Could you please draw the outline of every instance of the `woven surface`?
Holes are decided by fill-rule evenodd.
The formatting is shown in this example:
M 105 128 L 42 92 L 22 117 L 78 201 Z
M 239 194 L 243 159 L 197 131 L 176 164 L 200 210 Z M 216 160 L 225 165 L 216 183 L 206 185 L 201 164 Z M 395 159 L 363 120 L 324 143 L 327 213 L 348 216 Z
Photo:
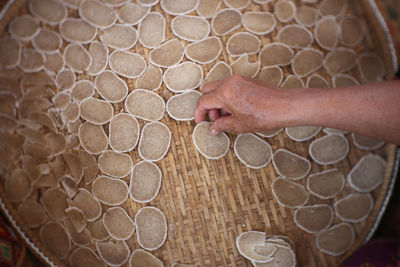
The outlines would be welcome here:
M 177 122 L 166 115 L 161 121 L 167 125 L 172 133 L 171 147 L 166 157 L 157 163 L 163 174 L 162 186 L 159 194 L 150 204 L 159 208 L 164 212 L 169 226 L 167 241 L 161 248 L 152 253 L 163 260 L 167 267 L 173 262 L 190 263 L 202 266 L 250 266 L 249 262 L 239 255 L 235 245 L 235 238 L 242 232 L 250 230 L 264 231 L 268 234 L 287 235 L 294 241 L 299 266 L 333 266 L 344 260 L 350 253 L 359 247 L 364 240 L 375 220 L 386 194 L 393 168 L 395 145 L 387 145 L 375 152 L 386 159 L 388 164 L 383 184 L 372 193 L 375 203 L 373 211 L 365 222 L 353 224 L 357 233 L 356 242 L 347 254 L 337 257 L 333 257 L 319 252 L 315 245 L 314 236 L 301 231 L 293 222 L 293 210 L 280 206 L 273 197 L 270 185 L 278 175 L 271 163 L 259 170 L 248 169 L 238 160 L 233 150 L 235 135 L 229 134 L 231 141 L 231 150 L 220 160 L 209 160 L 200 155 L 193 145 L 191 137 L 195 122 Z M 311 140 L 301 143 L 293 141 L 283 132 L 272 138 L 265 138 L 275 152 L 278 148 L 285 148 L 309 159 L 308 147 L 312 140 L 325 135 L 321 132 Z M 346 173 L 368 152 L 357 149 L 350 143 L 350 151 L 346 159 L 334 165 L 322 166 L 312 162 L 312 173 L 336 167 Z M 57 264 L 64 264 L 53 257 L 38 241 L 38 230 L 27 229 L 15 214 L 16 205 L 9 204 L 1 189 L 2 198 L 13 216 L 32 242 Z M 364 17 L 369 23 L 370 33 L 364 43 L 358 47 L 355 51 L 385 49 L 382 39 L 378 39 L 373 32 L 377 27 L 373 19 L 369 20 Z M 17 14 L 27 13 L 26 4 L 22 1 L 17 1 L 0 24 L 0 28 L 4 29 L 9 20 Z M 322 200 L 312 196 L 306 205 L 323 203 L 332 204 L 352 191 L 346 182 L 346 188 L 336 197 L 330 200 Z M 132 218 L 143 205 L 130 199 L 122 205 Z M 174 38 L 169 26 L 173 16 L 165 14 L 158 4 L 154 9 L 164 14 L 167 22 L 166 40 Z M 277 29 L 270 34 L 260 37 L 264 45 L 276 40 Z M 260 10 L 273 11 L 272 5 L 260 6 L 252 3 L 246 10 Z M 137 45 L 132 51 L 141 54 L 148 60 L 149 50 Z M 173 94 L 163 86 L 157 92 L 166 100 Z M 135 234 L 127 242 L 131 250 L 139 248 Z M 388 75 L 388 80 L 394 75 L 388 57 L 385 57 Z M 224 49 L 219 59 L 229 63 L 233 62 Z M 130 153 L 134 163 L 141 160 L 136 150 Z M 134 89 L 135 79 L 125 79 L 130 90 Z M 85 79 L 92 80 L 95 78 L 79 73 L 76 80 Z M 121 111 L 122 105 L 114 104 L 115 113 Z M 206 74 L 213 64 L 211 64 L 202 66 Z M 291 73 L 290 66 L 283 68 L 285 75 Z M 38 191 L 33 194 L 32 198 L 38 198 L 42 192 Z M 224 45 L 230 35 L 220 38 Z M 350 73 L 358 78 L 358 73 L 355 68 Z M 70 11 L 69 16 L 77 16 L 77 11 Z M 301 179 L 298 183 L 305 185 L 307 179 Z M 323 70 L 319 74 L 328 77 Z M 242 27 L 232 33 L 243 31 Z M 140 120 L 141 127 L 145 124 Z M 340 222 L 335 218 L 334 223 Z M 350 135 L 346 135 L 350 142 Z M 129 183 L 128 178 L 123 179 Z M 103 210 L 107 208 L 103 204 Z

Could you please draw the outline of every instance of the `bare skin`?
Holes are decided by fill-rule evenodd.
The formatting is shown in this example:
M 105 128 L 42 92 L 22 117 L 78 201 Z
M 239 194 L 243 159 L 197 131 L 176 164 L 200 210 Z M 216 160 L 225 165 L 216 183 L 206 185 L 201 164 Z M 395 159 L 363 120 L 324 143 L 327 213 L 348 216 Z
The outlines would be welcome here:
M 206 120 L 207 116 L 213 121 L 211 132 L 215 135 L 222 131 L 242 133 L 247 132 L 258 132 L 285 127 L 317 125 L 345 130 L 380 139 L 393 143 L 400 144 L 400 81 L 384 82 L 344 88 L 320 89 L 303 88 L 293 89 L 284 89 L 276 87 L 258 80 L 237 76 L 233 76 L 222 80 L 203 85 L 203 95 L 198 102 L 195 112 L 195 119 L 196 123 Z

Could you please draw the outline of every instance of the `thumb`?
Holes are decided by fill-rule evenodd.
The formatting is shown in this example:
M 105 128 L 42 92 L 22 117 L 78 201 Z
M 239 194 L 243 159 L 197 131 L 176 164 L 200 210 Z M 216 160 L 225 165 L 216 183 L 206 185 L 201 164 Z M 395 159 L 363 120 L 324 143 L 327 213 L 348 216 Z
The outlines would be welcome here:
M 213 122 L 210 128 L 212 136 L 213 135 L 217 135 L 221 132 L 225 132 L 232 131 L 234 130 L 233 123 L 234 118 L 230 115 L 226 116 L 224 116 L 220 117 Z

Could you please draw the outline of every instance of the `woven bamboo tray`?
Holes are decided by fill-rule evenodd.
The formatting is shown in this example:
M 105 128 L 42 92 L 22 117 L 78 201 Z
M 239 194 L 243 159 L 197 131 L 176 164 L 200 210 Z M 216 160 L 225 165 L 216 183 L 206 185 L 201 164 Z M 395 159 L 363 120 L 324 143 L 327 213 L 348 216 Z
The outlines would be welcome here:
M 239 255 L 235 243 L 236 236 L 245 231 L 252 230 L 264 231 L 268 234 L 289 236 L 294 242 L 297 259 L 299 266 L 336 266 L 370 238 L 378 223 L 390 196 L 395 179 L 398 165 L 396 158 L 396 146 L 389 144 L 374 152 L 382 156 L 388 162 L 383 184 L 372 192 L 375 203 L 374 209 L 366 221 L 352 225 L 356 230 L 356 242 L 346 254 L 336 257 L 330 256 L 319 251 L 315 245 L 314 236 L 299 229 L 293 222 L 293 214 L 294 210 L 280 206 L 273 197 L 270 185 L 278 175 L 271 164 L 259 170 L 253 170 L 245 167 L 237 158 L 233 150 L 235 135 L 229 134 L 231 141 L 231 150 L 220 160 L 209 160 L 200 155 L 192 143 L 192 134 L 195 122 L 177 122 L 166 115 L 161 121 L 168 126 L 172 133 L 172 141 L 168 154 L 156 164 L 161 168 L 163 175 L 162 186 L 157 198 L 149 204 L 159 208 L 164 212 L 169 226 L 167 240 L 163 247 L 151 253 L 163 260 L 166 267 L 175 262 L 194 264 L 198 266 L 251 266 L 249 262 Z M 365 46 L 382 54 L 386 67 L 386 79 L 391 80 L 397 67 L 396 59 L 388 31 L 374 1 L 362 0 L 359 5 L 351 7 L 353 13 L 368 23 L 369 33 L 358 52 Z M 67 263 L 54 258 L 38 240 L 38 229 L 32 230 L 24 226 L 16 214 L 16 205 L 9 203 L 4 194 L 3 178 L 0 193 L 1 199 L 0 206 L 14 227 L 34 252 L 47 264 L 63 266 Z M 275 151 L 280 148 L 285 148 L 309 159 L 308 147 L 311 141 L 297 143 L 288 138 L 284 132 L 274 137 L 266 139 Z M 335 166 L 347 174 L 361 157 L 369 153 L 355 148 L 351 142 L 349 154 L 346 159 L 334 165 L 322 166 L 312 162 L 311 174 Z M 17 15 L 27 13 L 26 3 L 22 0 L 9 2 L 2 11 L 0 19 L 0 31 L 7 31 L 6 24 Z M 310 205 L 320 203 L 332 204 L 336 201 L 352 191 L 347 184 L 345 188 L 334 200 L 320 200 L 313 196 L 306 204 Z M 129 199 L 123 205 L 132 218 L 143 205 Z M 163 13 L 158 4 L 155 9 L 164 14 L 167 21 L 166 40 L 174 37 L 169 26 L 172 16 Z M 263 44 L 276 40 L 276 30 L 271 34 L 261 37 Z M 131 251 L 139 247 L 135 234 L 127 242 Z M 148 60 L 149 49 L 135 48 L 131 50 L 142 55 Z M 172 94 L 163 86 L 158 92 L 166 101 Z M 233 60 L 224 49 L 219 59 L 231 64 Z M 93 81 L 94 77 L 79 73 L 76 80 L 87 79 Z M 141 160 L 136 150 L 130 153 L 134 163 Z M 125 79 L 130 89 L 134 89 L 134 79 Z M 259 10 L 259 6 L 251 4 L 247 9 Z M 284 74 L 289 74 L 289 67 L 284 67 Z M 268 4 L 261 9 L 273 10 Z M 78 12 L 72 11 L 68 16 L 76 16 Z M 114 105 L 117 113 L 122 106 Z M 226 44 L 227 36 L 220 39 Z M 324 133 L 319 133 L 315 138 L 322 137 Z M 302 179 L 300 183 L 305 185 L 306 179 Z M 208 71 L 209 67 L 205 64 L 204 71 Z M 340 221 L 336 217 L 334 223 Z M 352 6 L 355 1 L 349 1 Z

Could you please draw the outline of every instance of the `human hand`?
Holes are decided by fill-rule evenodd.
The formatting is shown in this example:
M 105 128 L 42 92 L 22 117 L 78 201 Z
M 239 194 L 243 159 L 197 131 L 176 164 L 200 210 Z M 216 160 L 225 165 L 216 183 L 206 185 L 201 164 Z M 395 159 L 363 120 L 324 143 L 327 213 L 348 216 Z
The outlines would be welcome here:
M 208 114 L 209 118 L 213 121 L 211 128 L 211 134 L 216 135 L 221 131 L 242 133 L 247 132 L 259 132 L 283 127 L 282 122 L 284 121 L 282 117 L 288 107 L 285 103 L 286 90 L 284 90 L 258 80 L 235 75 L 222 80 L 213 82 L 203 86 L 203 96 L 200 98 L 195 111 L 195 122 L 199 123 L 205 120 Z

